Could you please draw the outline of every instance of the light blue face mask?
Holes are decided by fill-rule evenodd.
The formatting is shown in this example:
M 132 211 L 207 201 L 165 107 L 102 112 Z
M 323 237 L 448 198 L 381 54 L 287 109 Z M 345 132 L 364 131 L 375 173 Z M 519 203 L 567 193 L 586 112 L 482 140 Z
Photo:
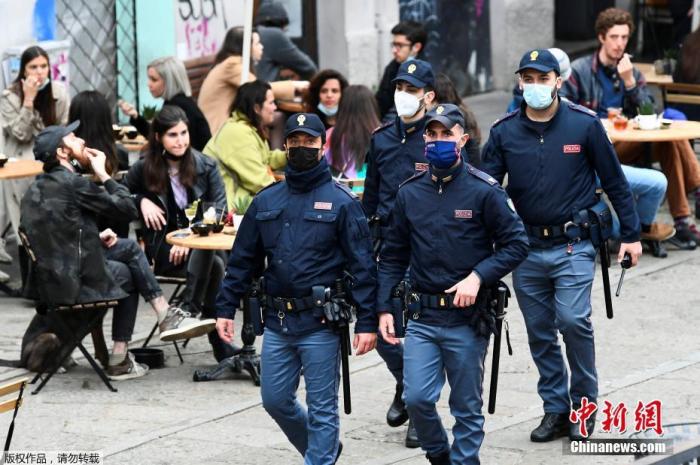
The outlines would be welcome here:
M 37 90 L 40 91 L 47 87 L 50 83 L 50 78 L 47 77 L 38 88 Z
M 533 109 L 540 110 L 547 108 L 552 104 L 555 93 L 553 87 L 545 84 L 523 84 L 523 97 L 527 105 Z
M 329 116 L 334 116 L 336 115 L 338 110 L 338 106 L 337 106 L 333 108 L 326 107 L 326 106 L 319 102 L 318 106 L 317 107 L 324 115 Z

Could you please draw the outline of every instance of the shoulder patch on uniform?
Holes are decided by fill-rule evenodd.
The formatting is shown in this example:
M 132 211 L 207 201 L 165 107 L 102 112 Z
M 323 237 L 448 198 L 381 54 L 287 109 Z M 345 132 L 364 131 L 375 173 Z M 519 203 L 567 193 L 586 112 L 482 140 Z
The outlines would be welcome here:
M 493 128 L 502 122 L 511 118 L 516 115 L 520 112 L 520 111 L 519 107 L 518 109 L 504 115 L 496 120 L 492 125 Z
M 373 134 L 375 134 L 384 130 L 394 125 L 394 121 L 392 121 L 385 124 L 381 125 L 373 131 Z
M 476 177 L 492 186 L 498 185 L 498 181 L 494 178 L 488 174 L 476 168 L 469 164 L 467 164 L 467 169 L 470 174 Z
M 411 177 L 404 181 L 399 185 L 399 189 L 400 188 L 406 184 L 418 179 L 428 173 L 428 170 L 424 170 L 426 171 L 421 171 L 415 174 Z
M 571 109 L 595 118 L 597 118 L 597 114 L 595 112 L 588 108 L 578 104 L 576 104 L 572 102 L 568 102 L 567 104 Z
M 359 198 L 356 193 L 354 193 L 350 187 L 343 183 L 336 181 L 334 181 L 335 186 L 345 193 L 350 197 L 353 199 L 359 199 Z

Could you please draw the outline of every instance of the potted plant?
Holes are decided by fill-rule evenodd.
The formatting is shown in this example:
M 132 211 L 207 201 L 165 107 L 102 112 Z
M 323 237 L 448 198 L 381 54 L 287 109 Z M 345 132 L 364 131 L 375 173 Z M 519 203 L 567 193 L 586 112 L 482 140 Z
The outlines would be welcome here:
M 252 202 L 252 197 L 240 197 L 235 200 L 231 210 L 229 213 L 230 220 L 230 224 L 232 224 L 236 230 L 238 229 L 245 213 L 250 206 Z
M 141 115 L 150 123 L 152 122 L 156 115 L 157 111 L 157 107 L 155 106 L 144 105 L 143 108 Z
M 654 60 L 654 66 L 656 74 L 661 75 L 671 75 L 674 73 L 676 66 L 679 52 L 675 49 L 668 49 L 664 51 L 664 59 Z
M 658 120 L 653 103 L 649 102 L 644 102 L 639 106 L 637 119 L 640 129 L 644 130 L 657 129 L 658 127 Z

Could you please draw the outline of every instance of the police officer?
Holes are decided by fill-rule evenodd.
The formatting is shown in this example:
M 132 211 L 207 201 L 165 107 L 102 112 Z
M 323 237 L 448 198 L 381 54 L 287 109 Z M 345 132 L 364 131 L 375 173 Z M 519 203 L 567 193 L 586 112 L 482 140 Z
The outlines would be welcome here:
M 635 266 L 643 250 L 639 241 L 640 226 L 630 190 L 612 145 L 595 113 L 557 97 L 562 84 L 558 61 L 549 51 L 539 49 L 524 53 L 518 70 L 524 101 L 520 108 L 495 123 L 483 153 L 483 169 L 500 181 L 508 174 L 507 190 L 524 222 L 531 246 L 528 258 L 514 273 L 514 288 L 526 325 L 531 353 L 539 371 L 538 391 L 543 401 L 545 415 L 541 423 L 531 434 L 531 441 L 543 442 L 567 435 L 573 440 L 581 439 L 578 426 L 567 420 L 571 407 L 579 408 L 583 396 L 595 403 L 598 392 L 590 298 L 594 274 L 596 252 L 586 222 L 581 220 L 598 201 L 595 190 L 596 173 L 621 222 L 621 244 L 618 261 L 628 252 Z M 557 330 L 563 335 L 571 376 L 571 382 L 559 347 Z M 592 417 L 587 421 L 587 430 L 592 433 L 596 418 Z
M 417 171 L 427 170 L 427 164 L 424 153 L 423 134 L 427 111 L 433 104 L 435 97 L 434 86 L 434 75 L 431 65 L 426 61 L 414 59 L 401 64 L 393 81 L 395 88 L 394 100 L 398 114 L 394 121 L 378 129 L 373 135 L 368 156 L 368 167 L 363 196 L 363 206 L 368 217 L 373 223 L 373 231 L 376 251 L 378 250 L 389 223 L 389 219 L 399 185 L 410 177 Z M 377 350 L 397 382 L 394 399 L 387 413 L 387 423 L 393 427 L 398 427 L 408 421 L 408 413 L 402 400 L 403 345 L 388 345 L 379 337 Z M 407 447 L 419 447 L 415 430 L 410 422 L 405 442 Z
M 397 285 L 410 265 L 409 281 L 416 294 L 417 307 L 409 312 L 404 359 L 404 399 L 422 447 L 432 464 L 479 464 L 478 452 L 483 439 L 482 388 L 485 355 L 493 321 L 488 318 L 487 305 L 489 288 L 518 265 L 527 255 L 528 243 L 522 222 L 511 207 L 505 192 L 492 177 L 467 164 L 459 155 L 469 136 L 464 131 L 464 120 L 458 106 L 442 103 L 428 116 L 424 139 L 429 169 L 405 182 L 398 191 L 390 225 L 379 259 L 377 308 L 380 313 L 380 333 L 389 344 L 399 344 L 395 335 L 394 316 L 389 312 L 392 288 Z M 449 405 L 456 422 L 453 428 L 454 442 L 451 448 L 435 406 L 445 381 L 446 375 L 451 387 Z
M 261 391 L 263 406 L 280 427 L 308 465 L 326 465 L 335 463 L 340 452 L 338 403 L 339 337 L 325 325 L 311 295 L 313 286 L 333 287 L 335 281 L 347 271 L 355 278 L 351 293 L 357 309 L 354 344 L 357 356 L 372 351 L 376 342 L 377 320 L 373 309 L 376 290 L 376 270 L 367 222 L 359 201 L 347 188 L 333 181 L 321 149 L 325 135 L 323 123 L 314 113 L 297 113 L 288 119 L 285 133 L 288 164 L 285 181 L 271 185 L 257 194 L 242 221 L 217 300 L 217 329 L 223 340 L 232 341 L 234 310 L 251 286 L 252 279 L 262 272 L 267 305 L 264 321 L 265 332 L 261 356 Z M 308 411 L 297 401 L 296 392 L 302 370 L 306 382 Z

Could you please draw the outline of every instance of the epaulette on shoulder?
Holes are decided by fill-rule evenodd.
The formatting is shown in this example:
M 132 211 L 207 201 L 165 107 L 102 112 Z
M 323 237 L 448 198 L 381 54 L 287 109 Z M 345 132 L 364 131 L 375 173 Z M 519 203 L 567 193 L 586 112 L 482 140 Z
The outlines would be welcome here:
M 271 184 L 260 189 L 255 196 L 256 197 L 261 194 L 261 193 L 278 185 L 282 184 L 282 182 L 280 181 L 276 181 Z
M 343 183 L 336 181 L 334 181 L 335 186 L 345 193 L 350 197 L 353 199 L 359 199 L 359 198 L 356 193 L 354 193 L 350 187 Z
M 475 177 L 483 181 L 492 186 L 498 185 L 498 181 L 493 177 L 486 173 L 476 168 L 471 165 L 467 164 L 467 168 L 469 173 Z
M 424 170 L 426 171 L 422 171 L 415 174 L 411 177 L 404 181 L 399 185 L 399 189 L 400 188 L 409 183 L 413 181 L 418 179 L 428 173 L 428 170 Z
M 375 134 L 384 130 L 392 126 L 395 123 L 392 121 L 385 124 L 381 125 L 373 131 L 373 134 Z
M 510 119 L 519 113 L 520 109 L 519 108 L 515 110 L 506 114 L 499 118 L 493 123 L 492 127 L 494 127 L 506 120 Z
M 583 113 L 594 118 L 597 118 L 597 114 L 595 112 L 588 108 L 578 104 L 576 104 L 572 102 L 568 102 L 569 107 L 573 110 Z

